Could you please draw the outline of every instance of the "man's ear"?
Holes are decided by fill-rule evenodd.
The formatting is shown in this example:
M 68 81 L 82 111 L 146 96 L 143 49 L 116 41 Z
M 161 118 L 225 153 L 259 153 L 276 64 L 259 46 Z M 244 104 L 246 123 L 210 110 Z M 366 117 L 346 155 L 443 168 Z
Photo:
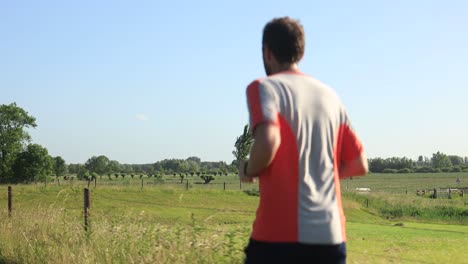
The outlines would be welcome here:
M 268 47 L 264 45 L 263 48 L 263 54 L 264 58 L 268 61 L 271 61 L 272 57 L 272 55 L 271 51 Z

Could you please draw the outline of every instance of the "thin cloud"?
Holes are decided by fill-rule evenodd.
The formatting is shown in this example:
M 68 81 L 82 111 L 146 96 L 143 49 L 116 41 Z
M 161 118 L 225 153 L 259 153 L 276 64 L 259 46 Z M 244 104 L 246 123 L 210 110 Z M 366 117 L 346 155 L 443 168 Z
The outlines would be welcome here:
M 149 120 L 148 116 L 147 116 L 144 114 L 138 114 L 134 117 L 138 120 L 141 121 L 147 121 Z

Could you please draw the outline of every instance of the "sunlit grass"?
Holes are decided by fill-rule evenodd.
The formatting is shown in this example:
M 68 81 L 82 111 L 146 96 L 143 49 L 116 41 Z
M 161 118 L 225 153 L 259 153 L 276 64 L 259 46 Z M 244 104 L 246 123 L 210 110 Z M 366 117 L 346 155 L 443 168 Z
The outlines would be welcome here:
M 243 249 L 247 243 L 259 198 L 237 190 L 220 190 L 184 189 L 169 185 L 142 189 L 137 186 L 100 186 L 91 189 L 90 230 L 85 232 L 83 226 L 83 186 L 65 186 L 15 185 L 13 189 L 13 216 L 8 219 L 6 207 L 6 186 L 0 186 L 0 213 L 0 263 L 242 263 L 244 255 Z M 379 211 L 368 208 L 358 199 L 344 195 L 344 206 L 347 219 L 349 263 L 436 263 L 445 262 L 462 263 L 468 257 L 466 251 L 458 250 L 468 243 L 468 227 L 461 225 L 439 225 L 415 222 L 410 218 L 397 218 L 388 220 L 379 216 Z M 375 198 L 388 198 L 390 205 L 403 201 L 399 196 L 381 196 L 377 193 Z M 418 205 L 431 207 L 431 200 L 426 204 L 423 199 Z

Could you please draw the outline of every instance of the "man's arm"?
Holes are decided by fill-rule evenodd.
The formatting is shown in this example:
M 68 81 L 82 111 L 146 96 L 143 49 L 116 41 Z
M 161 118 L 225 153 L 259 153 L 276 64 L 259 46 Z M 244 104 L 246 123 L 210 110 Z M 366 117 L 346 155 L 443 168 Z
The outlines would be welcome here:
M 344 161 L 340 163 L 339 172 L 340 178 L 344 178 L 356 176 L 362 176 L 367 174 L 368 172 L 368 163 L 367 158 L 363 150 L 360 155 L 356 159 L 348 161 Z
M 254 134 L 254 142 L 252 146 L 250 154 L 250 158 L 248 162 L 247 170 L 247 174 L 244 176 L 244 162 L 241 162 L 239 168 L 239 172 L 242 180 L 246 182 L 251 182 L 253 178 L 258 176 L 260 172 L 269 166 L 273 160 L 279 147 L 281 142 L 280 132 L 278 126 L 274 124 L 269 122 L 259 124 L 255 129 Z

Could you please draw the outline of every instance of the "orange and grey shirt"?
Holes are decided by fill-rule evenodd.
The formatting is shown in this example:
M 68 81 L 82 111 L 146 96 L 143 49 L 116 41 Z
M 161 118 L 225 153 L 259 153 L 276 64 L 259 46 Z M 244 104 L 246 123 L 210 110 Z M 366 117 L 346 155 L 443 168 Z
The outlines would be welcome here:
M 259 176 L 260 200 L 253 226 L 252 239 L 267 242 L 294 242 L 312 244 L 339 244 L 346 241 L 345 220 L 341 202 L 340 179 L 338 168 L 340 163 L 358 158 L 363 150 L 362 145 L 351 127 L 347 113 L 335 92 L 330 88 L 313 78 L 297 72 L 283 72 L 253 82 L 247 88 L 247 100 L 252 132 L 260 123 L 269 122 L 279 127 L 281 138 L 280 146 L 270 166 L 261 172 Z

